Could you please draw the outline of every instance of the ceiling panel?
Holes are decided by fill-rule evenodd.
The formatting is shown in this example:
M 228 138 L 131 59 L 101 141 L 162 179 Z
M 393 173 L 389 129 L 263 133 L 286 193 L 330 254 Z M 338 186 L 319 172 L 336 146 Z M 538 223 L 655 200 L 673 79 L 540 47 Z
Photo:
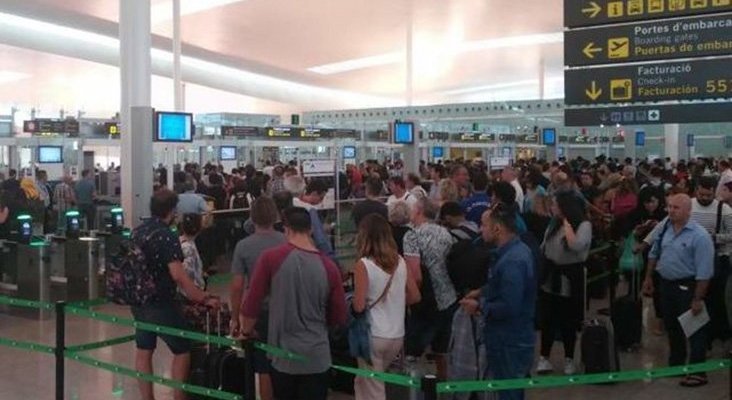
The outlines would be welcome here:
M 543 57 L 546 77 L 562 76 L 562 43 L 457 51 L 465 46 L 496 39 L 562 32 L 562 0 L 525 0 L 517 2 L 498 0 L 225 0 L 224 4 L 185 15 L 183 19 L 183 38 L 186 45 L 205 49 L 236 67 L 247 68 L 257 64 L 259 73 L 269 68 L 273 75 L 284 76 L 296 82 L 375 95 L 402 96 L 405 88 L 405 59 L 407 31 L 411 15 L 414 43 L 414 82 L 415 100 L 440 98 L 448 91 L 450 98 L 461 99 L 455 92 L 468 91 L 472 88 L 538 79 L 540 61 Z M 23 0 L 26 10 L 57 10 L 60 16 L 70 13 L 117 22 L 119 0 Z M 320 74 L 307 70 L 313 67 L 367 57 L 390 55 L 395 55 L 394 62 L 327 75 Z M 153 25 L 154 34 L 170 37 L 171 21 L 158 20 Z M 35 73 L 40 55 L 36 52 L 33 57 L 21 58 L 28 64 L 18 67 Z M 211 5 L 221 0 L 182 0 L 185 8 L 194 3 Z M 151 0 L 155 8 L 169 4 L 171 0 Z M 55 70 L 46 73 L 61 74 Z

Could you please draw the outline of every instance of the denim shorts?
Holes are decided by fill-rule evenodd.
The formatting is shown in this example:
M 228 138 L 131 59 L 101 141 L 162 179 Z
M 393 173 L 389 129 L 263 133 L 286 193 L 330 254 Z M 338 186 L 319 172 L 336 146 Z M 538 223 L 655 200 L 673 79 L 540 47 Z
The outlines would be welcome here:
M 186 330 L 190 329 L 178 305 L 171 303 L 166 303 L 162 304 L 153 304 L 140 307 L 131 307 L 132 313 L 136 322 L 143 322 L 178 329 Z M 191 344 L 189 340 L 183 338 L 165 335 L 159 335 L 154 332 L 136 329 L 136 344 L 138 349 L 145 350 L 155 350 L 158 336 L 163 340 L 174 355 L 179 355 L 191 352 Z

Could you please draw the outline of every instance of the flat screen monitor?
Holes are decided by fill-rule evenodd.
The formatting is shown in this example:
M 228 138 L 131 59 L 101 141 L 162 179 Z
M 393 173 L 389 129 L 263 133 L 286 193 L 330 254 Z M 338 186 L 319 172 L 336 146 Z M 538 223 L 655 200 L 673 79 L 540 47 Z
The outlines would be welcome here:
M 356 158 L 356 147 L 354 146 L 344 146 L 342 150 L 344 159 L 352 159 Z
M 414 144 L 414 124 L 410 122 L 394 122 L 394 143 L 403 144 Z
M 38 163 L 45 164 L 57 164 L 63 163 L 63 146 L 38 146 Z
M 194 129 L 193 120 L 193 115 L 189 113 L 163 112 L 156 112 L 155 141 L 166 142 L 192 142 Z
M 443 158 L 444 156 L 444 148 L 442 147 L 433 147 L 432 152 L 433 159 L 434 158 Z
M 635 138 L 635 142 L 636 146 L 641 147 L 643 147 L 645 144 L 645 132 L 641 131 L 637 131 L 636 134 Z
M 548 146 L 552 146 L 556 144 L 556 130 L 552 128 L 545 128 L 542 132 L 542 140 L 543 144 Z
M 233 161 L 237 159 L 237 148 L 234 146 L 221 146 L 219 149 L 219 157 L 221 161 Z

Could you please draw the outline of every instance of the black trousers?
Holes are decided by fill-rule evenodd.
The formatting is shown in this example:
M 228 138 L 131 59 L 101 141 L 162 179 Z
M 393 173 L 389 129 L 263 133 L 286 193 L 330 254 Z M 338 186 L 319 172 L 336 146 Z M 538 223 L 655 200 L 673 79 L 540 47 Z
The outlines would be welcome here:
M 328 371 L 319 374 L 297 375 L 293 375 L 280 372 L 273 368 L 271 376 L 275 400 L 326 400 L 328 395 Z
M 688 339 L 690 351 L 687 352 L 687 339 L 677 318 L 690 309 L 696 285 L 695 280 L 673 281 L 661 278 L 660 287 L 660 293 L 664 324 L 668 334 L 670 347 L 669 366 L 685 365 L 687 361 L 692 364 L 706 362 L 707 336 L 708 323 Z
M 564 348 L 565 358 L 574 358 L 575 347 L 577 338 L 577 331 L 582 319 L 574 310 L 576 310 L 576 299 L 548 293 L 542 291 L 540 294 L 541 307 L 543 308 L 543 313 L 541 325 L 541 345 L 540 354 L 547 359 L 550 356 L 552 347 L 556 337 L 556 333 L 560 332 Z

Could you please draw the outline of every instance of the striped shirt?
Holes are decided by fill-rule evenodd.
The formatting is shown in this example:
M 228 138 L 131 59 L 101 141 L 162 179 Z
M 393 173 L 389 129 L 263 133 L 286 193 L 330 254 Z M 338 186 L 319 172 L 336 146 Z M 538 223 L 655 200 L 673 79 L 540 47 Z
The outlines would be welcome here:
M 72 204 L 74 195 L 71 188 L 67 183 L 61 182 L 56 185 L 54 189 L 54 195 L 53 197 L 56 204 L 56 208 L 60 213 L 64 213 L 70 209 L 74 205 Z

